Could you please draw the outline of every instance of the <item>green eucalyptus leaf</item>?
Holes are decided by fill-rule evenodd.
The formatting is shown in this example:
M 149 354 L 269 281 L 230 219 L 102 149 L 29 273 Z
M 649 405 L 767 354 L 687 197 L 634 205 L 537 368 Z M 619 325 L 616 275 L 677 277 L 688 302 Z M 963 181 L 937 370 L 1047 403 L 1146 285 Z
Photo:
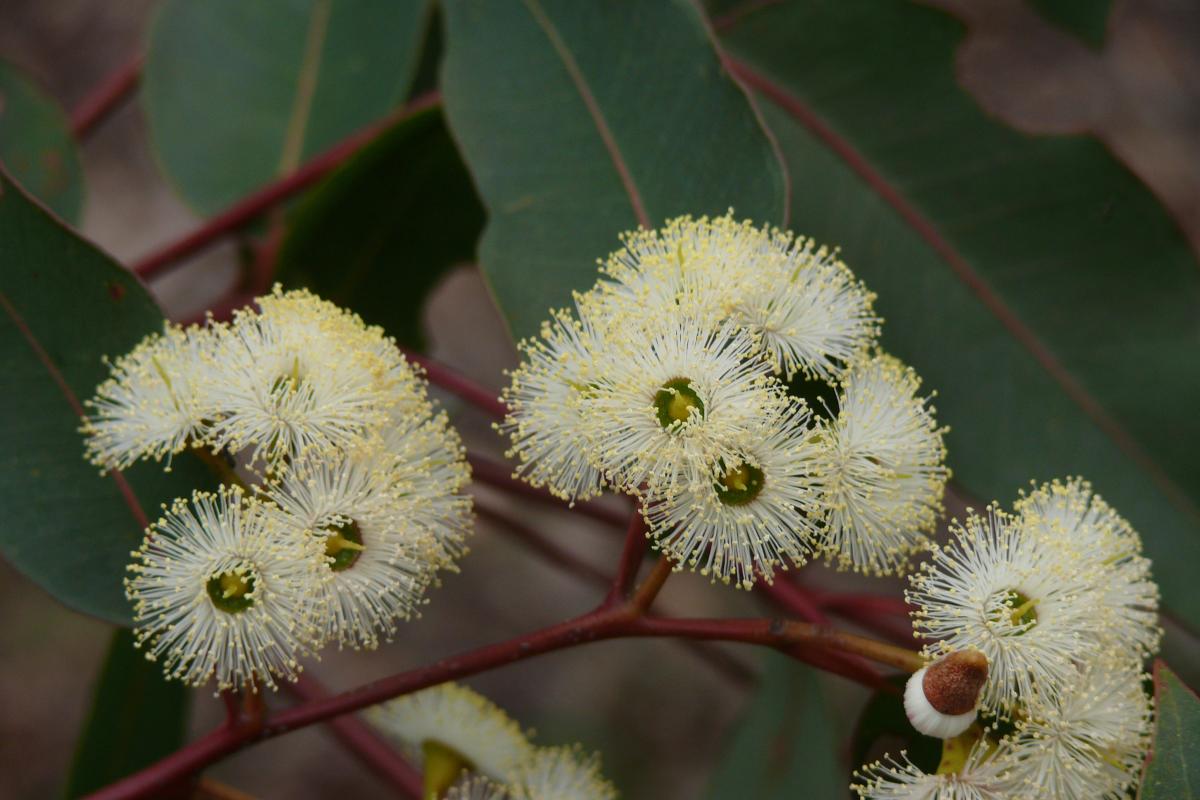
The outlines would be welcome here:
M 588 289 L 597 278 L 596 260 L 619 247 L 617 234 L 641 224 L 656 226 L 675 214 L 720 214 L 732 206 L 739 215 L 776 223 L 784 221 L 786 197 L 781 165 L 746 96 L 724 71 L 697 6 L 683 0 L 653 0 L 492 2 L 488 0 L 451 0 L 443 6 L 448 37 L 441 81 L 448 120 L 487 207 L 489 220 L 480 249 L 481 267 L 515 336 L 534 334 L 551 307 L 568 305 L 571 290 Z
M 237 0 L 166 0 L 150 31 L 143 94 L 153 145 L 162 167 L 185 199 L 203 215 L 213 214 L 381 117 L 403 103 L 416 70 L 430 5 L 426 0 L 292 0 L 268 3 Z
M 762 4 L 718 19 L 736 72 L 761 93 L 765 117 L 787 158 L 797 231 L 840 246 L 846 262 L 877 292 L 886 347 L 914 366 L 937 395 L 938 418 L 952 427 L 946 442 L 956 477 L 975 497 L 1010 502 L 1029 481 L 1082 473 L 1142 533 L 1167 605 L 1193 626 L 1200 621 L 1200 595 L 1193 591 L 1195 563 L 1200 563 L 1200 472 L 1194 466 L 1200 419 L 1195 410 L 1200 394 L 1200 266 L 1178 227 L 1156 199 L 1100 142 L 1088 136 L 1029 136 L 986 114 L 956 80 L 955 55 L 966 34 L 962 25 L 942 12 L 900 0 L 861 3 L 815 0 Z
M 1111 0 L 1029 0 L 1031 6 L 1044 18 L 1060 29 L 1072 34 L 1094 49 L 1099 49 L 1103 46 L 1106 36 L 1108 22 L 1112 6 Z
M 140 544 L 146 519 L 159 505 L 211 483 L 211 477 L 196 458 L 178 457 L 170 474 L 156 464 L 140 464 L 126 472 L 102 477 L 84 459 L 80 427 L 82 403 L 108 374 L 101 357 L 126 353 L 144 336 L 161 328 L 163 316 L 145 289 L 131 274 L 58 222 L 20 189 L 7 174 L 0 170 L 0 238 L 5 266 L 0 271 L 0 504 L 7 516 L 0 530 L 0 551 L 15 567 L 68 606 L 119 624 L 129 624 L 130 610 L 121 586 L 130 554 Z
M 451 266 L 472 260 L 484 219 L 483 210 L 438 109 L 425 111 L 392 127 L 327 178 L 291 216 L 277 266 L 282 280 L 291 285 L 305 285 L 325 298 L 359 313 L 367 322 L 380 325 L 407 347 L 421 347 L 420 312 L 426 295 Z
M 84 193 L 80 157 L 65 114 L 56 102 L 11 65 L 0 61 L 0 162 L 27 190 L 58 215 L 69 222 L 77 224 L 81 216 Z
M 1144 800 L 1191 800 L 1200 796 L 1200 699 L 1161 661 L 1156 661 L 1154 669 L 1156 719 L 1154 743 L 1142 777 L 1140 797 Z
M 181 746 L 185 738 L 189 695 L 185 686 L 177 681 L 166 681 L 160 666 L 147 660 L 141 650 L 135 649 L 133 635 L 128 629 L 118 629 L 114 634 L 95 686 L 91 708 L 80 735 L 65 792 L 66 797 L 80 797 L 128 775 L 166 756 Z
M 836 748 L 833 715 L 826 698 L 825 682 L 816 671 L 782 654 L 769 652 L 765 658 L 766 668 L 758 689 L 742 719 L 735 728 L 721 763 L 714 774 L 707 796 L 713 800 L 738 800 L 745 797 L 760 800 L 792 800 L 796 798 L 837 798 L 847 794 L 848 778 Z

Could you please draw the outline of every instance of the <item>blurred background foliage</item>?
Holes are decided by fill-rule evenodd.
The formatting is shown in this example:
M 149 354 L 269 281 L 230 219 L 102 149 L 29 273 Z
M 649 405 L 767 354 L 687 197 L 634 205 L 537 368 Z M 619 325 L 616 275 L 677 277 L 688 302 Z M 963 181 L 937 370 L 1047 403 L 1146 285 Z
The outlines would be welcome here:
M 103 670 L 111 625 L 68 611 L 49 598 L 113 624 L 128 618 L 119 591 L 122 567 L 140 528 L 118 481 L 97 479 L 81 458 L 74 413 L 27 340 L 33 336 L 77 396 L 87 396 L 102 373 L 100 355 L 118 353 L 166 317 L 185 321 L 239 304 L 274 279 L 310 287 L 495 388 L 515 359 L 512 342 L 595 279 L 595 261 L 617 246 L 616 233 L 682 213 L 736 213 L 830 242 L 878 295 L 885 342 L 935 389 L 956 479 L 947 502 L 951 515 L 994 498 L 1008 505 L 1029 481 L 1083 473 L 1142 533 L 1164 592 L 1168 662 L 1189 685 L 1200 683 L 1200 597 L 1190 586 L 1200 557 L 1200 475 L 1192 457 L 1200 432 L 1200 7 L 1180 0 L 748 0 L 699 4 L 679 0 L 406 2 L 181 0 L 125 2 L 7 0 L 0 9 L 0 158 L 12 179 L 85 237 L 63 228 L 0 178 L 0 359 L 3 369 L 0 497 L 11 518 L 0 534 L 7 565 L 0 586 L 0 708 L 0 766 L 0 796 L 36 798 L 98 785 L 155 756 L 180 735 L 189 704 L 193 733 L 214 725 L 220 705 L 205 693 L 173 692 L 133 663 L 119 633 Z M 472 680 L 548 740 L 579 739 L 602 753 L 625 798 L 842 796 L 851 767 L 906 736 L 891 704 L 784 659 L 733 651 L 753 679 L 732 681 L 668 642 L 629 642 L 560 654 Z M 554 620 L 559 609 L 584 610 L 596 592 L 535 559 L 483 521 L 471 557 L 398 641 L 372 654 L 332 654 L 312 669 L 330 685 L 344 687 Z M 259 797 L 386 796 L 387 792 L 315 729 L 250 749 L 216 766 L 210 774 Z M 217 244 L 167 266 L 161 248 L 318 163 L 323 169 Z M 619 543 L 607 531 L 557 511 L 520 512 L 595 564 L 612 564 Z M 757 601 L 682 575 L 667 586 L 665 604 L 699 614 L 762 614 Z M 107 121 L 85 124 L 86 99 L 119 66 L 143 54 L 138 92 Z M 144 514 L 198 479 L 184 458 L 170 477 L 147 465 L 127 474 Z M 799 571 L 800 583 L 898 595 L 900 584 L 835 574 L 818 565 Z M 498 456 L 502 445 L 473 411 L 444 398 L 473 449 Z M 157 265 L 147 293 L 120 265 Z M 125 713 L 113 733 L 94 725 L 109 707 Z M 480 504 L 512 503 L 480 487 Z

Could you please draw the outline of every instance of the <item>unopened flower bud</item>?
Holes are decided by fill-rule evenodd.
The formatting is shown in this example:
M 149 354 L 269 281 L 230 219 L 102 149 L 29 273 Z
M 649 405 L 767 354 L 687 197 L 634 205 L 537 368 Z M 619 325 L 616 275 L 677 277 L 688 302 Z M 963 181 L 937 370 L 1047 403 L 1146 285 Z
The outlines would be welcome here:
M 920 733 L 933 737 L 945 739 L 962 734 L 974 721 L 981 690 L 988 677 L 988 663 L 986 657 L 978 650 L 963 650 L 948 655 L 914 673 L 907 683 L 904 698 L 904 705 L 909 720 Z

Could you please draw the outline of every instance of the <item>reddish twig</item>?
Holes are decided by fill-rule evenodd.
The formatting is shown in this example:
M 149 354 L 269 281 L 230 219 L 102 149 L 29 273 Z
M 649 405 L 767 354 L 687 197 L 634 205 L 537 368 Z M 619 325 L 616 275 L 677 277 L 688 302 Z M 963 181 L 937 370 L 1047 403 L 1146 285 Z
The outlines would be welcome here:
M 384 130 L 397 122 L 436 104 L 440 98 L 436 92 L 429 92 L 414 100 L 396 113 L 373 124 L 346 139 L 305 164 L 286 177 L 250 195 L 214 217 L 190 233 L 150 254 L 133 265 L 132 271 L 144 278 L 156 277 L 170 267 L 206 248 L 227 234 L 239 228 L 279 202 L 311 185 L 345 161 Z
M 422 774 L 367 724 L 355 716 L 347 715 L 329 720 L 326 725 L 348 751 L 380 777 L 414 800 L 421 800 L 424 794 Z M 305 701 L 311 701 L 325 698 L 330 695 L 316 680 L 306 675 L 301 675 L 299 679 L 288 687 L 292 694 Z
M 126 100 L 138 86 L 145 57 L 140 54 L 131 59 L 105 78 L 103 82 L 90 92 L 76 108 L 71 115 L 71 124 L 72 132 L 77 139 L 85 136 Z
M 269 717 L 261 727 L 224 726 L 158 762 L 92 795 L 92 800 L 124 800 L 147 797 L 178 779 L 255 742 L 350 713 L 398 696 L 561 649 L 619 637 L 669 637 L 700 640 L 753 643 L 794 652 L 795 647 L 852 653 L 912 672 L 925 663 L 918 653 L 822 626 L 787 620 L 749 619 L 720 620 L 645 618 L 631 603 L 610 608 L 603 608 L 526 635 L 483 647 L 328 697 L 312 700 Z M 842 672 L 847 677 L 858 681 L 861 676 Z
M 473 479 L 503 491 L 536 501 L 543 505 L 572 511 L 624 530 L 628 520 L 628 515 L 617 508 L 613 508 L 591 501 L 580 501 L 570 505 L 543 488 L 535 487 L 515 477 L 510 466 L 469 451 L 466 458 L 471 467 Z
M 515 536 L 545 559 L 577 577 L 584 579 L 601 588 L 609 587 L 612 581 L 605 573 L 556 544 L 539 532 L 486 505 L 481 505 L 477 499 L 475 507 L 477 514 L 498 524 L 505 532 Z M 679 644 L 686 648 L 733 684 L 745 688 L 752 686 L 758 681 L 756 675 L 740 661 L 722 650 L 695 641 L 683 640 Z
M 629 519 L 625 538 L 616 573 L 612 581 L 610 589 L 602 604 L 602 608 L 615 607 L 626 599 L 635 581 L 647 549 L 646 522 L 639 507 L 634 509 Z
M 420 366 L 425 372 L 428 379 L 433 385 L 441 387 L 473 405 L 487 414 L 497 419 L 503 419 L 508 412 L 508 408 L 498 397 L 496 391 L 487 388 L 457 371 L 436 360 L 409 350 L 403 350 L 406 359 Z
M 761 593 L 767 596 L 779 607 L 807 621 L 822 624 L 828 621 L 826 616 L 816 602 L 806 590 L 789 581 L 786 575 L 779 575 L 773 583 L 760 582 L 756 587 Z
M 760 583 L 756 588 L 776 605 L 806 621 L 820 625 L 828 625 L 828 618 L 809 589 L 793 584 L 784 573 L 772 583 Z M 818 667 L 833 672 L 848 671 L 856 675 L 860 682 L 875 682 L 876 688 L 893 689 L 872 666 L 860 657 L 838 652 L 807 653 L 793 651 L 792 655 Z
M 648 612 L 674 568 L 670 560 L 665 556 L 661 556 L 656 562 L 650 573 L 628 600 L 630 605 L 638 614 L 644 614 Z

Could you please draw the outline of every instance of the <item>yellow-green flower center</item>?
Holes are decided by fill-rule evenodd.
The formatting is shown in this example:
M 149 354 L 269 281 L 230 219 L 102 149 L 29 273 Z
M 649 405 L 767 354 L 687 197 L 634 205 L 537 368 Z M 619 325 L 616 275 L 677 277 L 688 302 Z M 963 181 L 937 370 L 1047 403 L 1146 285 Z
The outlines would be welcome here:
M 422 741 L 424 792 L 424 800 L 441 800 L 458 779 L 463 770 L 474 771 L 474 766 L 468 758 L 450 746 L 433 739 Z
M 1035 626 L 1038 620 L 1037 600 L 1029 597 L 1017 589 L 1009 589 L 1004 594 L 1004 602 L 1008 610 L 1001 613 L 1007 613 L 1008 621 L 1013 627 L 1021 627 L 1027 630 Z
M 360 528 L 356 522 L 352 520 L 343 525 L 335 525 L 325 529 L 325 554 L 328 560 L 329 568 L 333 571 L 341 571 L 352 567 L 365 549 Z
M 275 378 L 270 388 L 271 397 L 281 397 L 298 391 L 303 381 L 300 368 L 298 355 L 293 357 L 291 368 L 286 374 L 282 374 Z
M 760 493 L 764 485 L 765 477 L 763 471 L 759 468 L 750 464 L 744 463 L 734 468 L 729 470 L 720 478 L 715 487 L 719 499 L 724 505 L 737 506 L 745 505 L 753 501 Z
M 254 606 L 256 578 L 248 569 L 240 567 L 220 573 L 209 578 L 206 585 L 206 591 L 215 608 L 234 615 Z
M 704 403 L 691 385 L 691 381 L 686 378 L 678 378 L 667 381 L 656 394 L 654 400 L 658 420 L 664 429 L 678 428 L 687 423 L 694 415 L 698 418 L 703 418 L 705 411 Z

